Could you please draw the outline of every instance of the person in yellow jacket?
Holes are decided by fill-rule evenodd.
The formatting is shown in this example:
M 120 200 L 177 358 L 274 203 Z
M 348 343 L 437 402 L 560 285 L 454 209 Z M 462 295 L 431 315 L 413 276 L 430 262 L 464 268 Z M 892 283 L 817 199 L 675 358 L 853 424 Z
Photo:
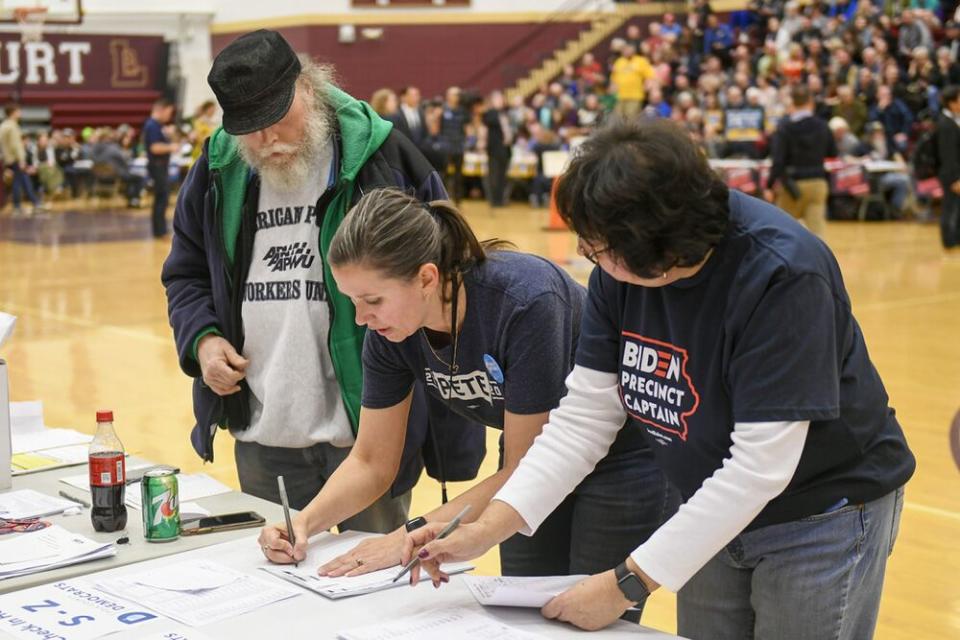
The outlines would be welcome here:
M 639 114 L 642 108 L 645 95 L 646 83 L 656 77 L 655 71 L 648 59 L 637 52 L 635 47 L 629 44 L 623 47 L 621 55 L 613 64 L 610 80 L 617 98 L 615 112 L 622 117 L 631 118 Z

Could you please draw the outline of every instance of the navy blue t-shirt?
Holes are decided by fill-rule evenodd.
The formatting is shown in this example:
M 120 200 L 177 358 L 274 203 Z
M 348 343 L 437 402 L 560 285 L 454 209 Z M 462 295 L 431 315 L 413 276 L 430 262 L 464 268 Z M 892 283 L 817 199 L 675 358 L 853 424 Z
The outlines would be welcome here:
M 151 162 L 165 163 L 169 161 L 170 153 L 160 154 L 155 154 L 150 151 L 151 145 L 155 143 L 169 143 L 169 140 L 163 131 L 163 125 L 151 116 L 145 123 L 143 129 L 142 136 L 148 159 Z
M 466 314 L 458 338 L 457 371 L 451 377 L 449 365 L 453 347 L 431 347 L 424 332 L 419 331 L 402 342 L 394 343 L 373 332 L 366 332 L 363 353 L 364 375 L 362 405 L 369 408 L 386 408 L 403 401 L 417 377 L 424 382 L 428 393 L 444 402 L 432 404 L 442 408 L 449 399 L 452 411 L 481 424 L 502 429 L 505 409 L 518 414 L 537 414 L 554 408 L 566 392 L 565 378 L 572 367 L 586 290 L 556 265 L 540 257 L 509 251 L 492 251 L 485 261 L 465 274 Z
M 819 513 L 846 498 L 851 504 L 877 499 L 906 483 L 916 466 L 878 373 L 870 361 L 861 330 L 853 316 L 838 264 L 826 245 L 777 208 L 735 191 L 730 191 L 730 229 L 697 275 L 658 289 L 620 283 L 597 267 L 591 276 L 576 360 L 578 365 L 619 375 L 621 399 L 630 419 L 626 428 L 644 433 L 666 475 L 688 500 L 729 456 L 734 422 L 811 421 L 800 463 L 787 489 L 767 505 L 750 527 L 792 520 Z

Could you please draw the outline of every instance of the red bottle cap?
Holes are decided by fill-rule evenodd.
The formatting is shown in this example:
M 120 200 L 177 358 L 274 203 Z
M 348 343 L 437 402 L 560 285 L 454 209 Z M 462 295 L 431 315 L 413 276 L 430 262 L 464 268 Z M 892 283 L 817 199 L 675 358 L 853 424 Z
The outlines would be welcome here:
M 99 410 L 96 414 L 96 418 L 97 422 L 113 422 L 113 414 L 112 410 Z

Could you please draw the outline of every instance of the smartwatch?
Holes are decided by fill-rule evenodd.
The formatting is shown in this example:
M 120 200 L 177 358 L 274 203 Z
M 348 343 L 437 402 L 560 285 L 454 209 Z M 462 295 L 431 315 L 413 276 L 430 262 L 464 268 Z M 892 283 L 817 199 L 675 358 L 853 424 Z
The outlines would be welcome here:
M 643 602 L 647 599 L 650 593 L 644 582 L 634 573 L 628 568 L 625 561 L 617 566 L 614 571 L 618 586 L 626 599 L 636 604 Z
M 427 522 L 424 516 L 419 516 L 406 522 L 404 526 L 407 533 L 409 533 L 426 525 Z

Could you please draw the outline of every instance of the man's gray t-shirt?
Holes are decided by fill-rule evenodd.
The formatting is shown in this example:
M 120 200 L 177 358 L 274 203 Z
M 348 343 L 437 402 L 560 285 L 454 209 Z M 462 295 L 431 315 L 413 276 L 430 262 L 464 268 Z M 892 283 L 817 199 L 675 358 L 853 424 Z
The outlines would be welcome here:
M 242 315 L 245 337 L 243 355 L 250 360 L 246 378 L 250 388 L 251 425 L 248 429 L 234 434 L 238 440 L 270 446 L 301 448 L 324 442 L 341 447 L 353 445 L 354 437 L 342 399 L 330 356 L 327 342 L 330 320 L 319 245 L 319 235 L 322 213 L 315 210 L 316 203 L 329 185 L 335 145 L 329 144 L 313 178 L 294 192 L 280 192 L 261 182 L 252 259 L 242 301 Z
M 451 410 L 477 423 L 503 429 L 505 410 L 517 414 L 535 414 L 552 410 L 566 393 L 565 379 L 572 367 L 580 325 L 581 308 L 587 291 L 556 265 L 541 257 L 509 251 L 493 251 L 483 263 L 472 268 L 464 277 L 467 301 L 466 312 L 457 345 L 457 369 L 451 377 L 450 365 L 452 346 L 431 347 L 424 331 L 419 331 L 400 343 L 393 343 L 372 331 L 366 334 L 363 352 L 364 377 L 362 405 L 368 408 L 387 408 L 401 402 L 410 391 L 416 378 L 421 380 L 430 394 L 443 401 L 430 406 L 444 407 L 449 397 Z

